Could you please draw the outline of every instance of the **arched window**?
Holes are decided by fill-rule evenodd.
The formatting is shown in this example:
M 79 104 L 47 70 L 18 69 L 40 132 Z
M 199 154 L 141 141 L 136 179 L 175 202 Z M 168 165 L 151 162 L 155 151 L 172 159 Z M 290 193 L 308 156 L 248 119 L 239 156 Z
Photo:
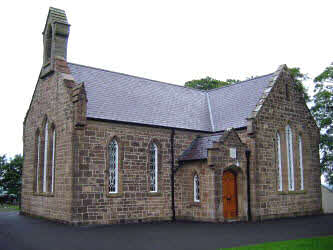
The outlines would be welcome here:
M 288 184 L 289 190 L 294 190 L 294 175 L 293 156 L 293 152 L 292 131 L 289 125 L 287 125 L 286 128 L 286 145 L 287 153 L 288 171 Z
M 303 160 L 302 143 L 302 138 L 300 134 L 299 136 L 299 164 L 300 172 L 301 186 L 301 190 L 304 190 L 304 182 L 303 165 Z
M 114 139 L 110 142 L 109 147 L 109 189 L 109 193 L 117 193 L 118 191 L 118 166 L 119 162 L 118 157 L 118 145 L 116 140 Z
M 194 202 L 200 202 L 200 184 L 199 177 L 196 173 L 194 176 L 193 183 L 194 181 Z
M 44 130 L 44 158 L 43 175 L 43 192 L 46 192 L 47 190 L 47 184 L 46 186 L 47 180 L 47 172 L 48 154 L 48 122 L 46 119 Z
M 150 147 L 150 192 L 157 192 L 158 190 L 158 182 L 157 184 L 158 178 L 158 149 L 156 145 L 157 144 L 152 143 Z
M 282 165 L 281 148 L 281 143 L 280 134 L 278 133 L 276 134 L 277 144 L 277 158 L 278 174 L 278 191 L 282 191 L 283 190 L 282 173 Z
M 56 131 L 54 125 L 52 128 L 52 161 L 51 178 L 51 191 L 53 194 L 54 190 L 54 183 L 55 167 L 55 155 L 56 151 L 55 153 L 56 143 Z
M 36 181 L 35 186 L 35 192 L 39 192 L 39 173 L 40 169 L 39 171 L 40 161 L 40 133 L 41 132 L 37 131 L 36 136 L 37 136 L 36 141 L 36 174 L 35 172 L 36 176 L 35 181 Z

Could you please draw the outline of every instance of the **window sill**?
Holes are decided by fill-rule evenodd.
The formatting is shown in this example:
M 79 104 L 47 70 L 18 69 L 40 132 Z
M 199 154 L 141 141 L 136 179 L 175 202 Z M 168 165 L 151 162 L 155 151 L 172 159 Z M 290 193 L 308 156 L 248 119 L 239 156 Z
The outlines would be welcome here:
M 277 194 L 282 195 L 298 194 L 304 194 L 308 193 L 304 190 L 299 190 L 295 191 L 278 191 Z
M 153 197 L 160 196 L 163 194 L 160 192 L 148 192 L 147 195 L 149 197 Z
M 33 195 L 36 196 L 52 197 L 56 196 L 53 194 L 55 193 L 40 193 L 34 192 Z
M 123 195 L 123 193 L 119 192 L 117 193 L 108 193 L 107 192 L 106 197 L 112 198 L 116 198 L 124 196 Z

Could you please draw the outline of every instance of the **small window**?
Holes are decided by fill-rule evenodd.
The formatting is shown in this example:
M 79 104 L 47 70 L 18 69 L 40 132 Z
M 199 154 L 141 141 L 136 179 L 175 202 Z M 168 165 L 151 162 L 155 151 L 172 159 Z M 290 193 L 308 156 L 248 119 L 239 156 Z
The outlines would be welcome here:
M 156 144 L 152 143 L 150 149 L 150 192 L 157 192 L 158 190 L 157 179 L 158 181 L 158 150 Z
M 46 192 L 47 190 L 47 184 L 46 186 L 47 180 L 47 174 L 48 156 L 48 123 L 47 119 L 45 124 L 44 131 L 44 158 L 43 175 L 43 192 Z
M 118 191 L 118 166 L 119 162 L 118 157 L 118 145 L 116 140 L 112 140 L 110 144 L 109 145 L 109 193 L 117 193 Z
M 288 84 L 285 84 L 285 88 L 286 100 L 289 100 L 289 93 Z
M 52 161 L 51 178 L 51 191 L 53 194 L 54 190 L 54 184 L 55 168 L 55 157 L 56 151 L 55 153 L 56 145 L 56 131 L 54 127 L 52 129 Z
M 286 145 L 287 153 L 288 171 L 288 182 L 289 190 L 294 190 L 294 174 L 293 157 L 293 144 L 292 140 L 293 134 L 292 136 L 292 131 L 289 125 L 287 125 L 286 128 Z
M 280 134 L 278 133 L 276 134 L 277 142 L 277 158 L 278 174 L 278 191 L 282 191 L 283 190 L 282 173 L 282 166 L 281 149 L 281 143 Z
M 303 161 L 302 142 L 302 138 L 300 134 L 299 139 L 299 164 L 300 172 L 301 190 L 304 190 L 304 180 Z
M 200 202 L 200 184 L 199 177 L 196 173 L 194 176 L 194 202 Z

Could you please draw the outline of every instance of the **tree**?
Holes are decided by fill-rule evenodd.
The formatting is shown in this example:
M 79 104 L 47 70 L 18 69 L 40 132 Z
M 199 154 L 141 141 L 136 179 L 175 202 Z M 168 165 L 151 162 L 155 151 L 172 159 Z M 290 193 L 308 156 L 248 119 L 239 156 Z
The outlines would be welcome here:
M 316 120 L 318 125 L 320 129 L 320 150 L 321 158 L 320 163 L 322 172 L 324 175 L 326 180 L 329 184 L 333 185 L 333 85 L 330 84 L 333 83 L 333 62 L 331 66 L 327 67 L 323 72 L 314 79 L 315 84 L 316 83 L 315 87 L 313 100 L 314 104 L 311 110 L 312 114 Z
M 23 163 L 23 158 L 21 155 L 17 155 L 12 159 L 8 161 L 5 155 L 4 156 L 0 156 L 0 187 L 9 194 L 15 195 L 16 197 L 19 196 L 21 188 L 21 179 Z
M 215 79 L 208 76 L 205 78 L 194 80 L 188 81 L 185 83 L 185 87 L 193 88 L 203 90 L 208 90 L 221 87 L 240 82 L 240 80 L 232 79 L 228 79 L 224 81 L 218 80 Z M 307 90 L 304 86 L 302 82 L 303 81 L 309 79 L 309 77 L 305 74 L 301 73 L 300 68 L 296 67 L 292 68 L 288 68 L 291 74 L 294 79 L 296 88 L 303 92 L 304 97 L 306 102 L 310 102 L 310 98 L 307 92 Z M 252 76 L 247 78 L 247 80 L 250 80 L 255 78 L 258 76 Z
M 306 80 L 310 79 L 309 78 L 306 74 L 301 73 L 300 69 L 299 67 L 295 67 L 293 68 L 289 68 L 289 72 L 290 72 L 295 82 L 295 84 L 296 88 L 302 92 L 303 92 L 303 95 L 306 102 L 309 102 L 310 100 L 310 96 L 308 95 L 307 88 L 303 85 L 303 81 Z
M 192 80 L 185 83 L 185 87 L 186 87 L 203 90 L 208 90 L 225 86 L 238 82 L 240 81 L 238 80 L 232 79 L 228 79 L 225 81 L 223 81 L 217 80 L 208 76 L 205 78 L 204 78 L 197 80 Z

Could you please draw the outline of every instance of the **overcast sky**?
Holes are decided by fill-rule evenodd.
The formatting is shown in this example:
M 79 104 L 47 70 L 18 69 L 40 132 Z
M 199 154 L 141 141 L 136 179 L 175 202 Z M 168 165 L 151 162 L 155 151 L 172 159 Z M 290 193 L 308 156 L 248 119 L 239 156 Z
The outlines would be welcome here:
M 65 10 L 71 27 L 68 48 L 68 61 L 181 85 L 190 80 L 210 76 L 217 79 L 224 80 L 229 78 L 242 79 L 252 76 L 267 74 L 275 71 L 280 64 L 286 64 L 290 67 L 299 67 L 311 77 L 315 77 L 333 61 L 332 49 L 333 43 L 332 20 L 333 1 L 282 0 L 244 1 L 212 1 L 208 0 L 174 1 L 170 0 L 138 1 L 104 1 L 36 0 L 32 1 L 1 1 L 1 37 L 0 41 L 1 63 L 0 105 L 1 109 L 0 146 L 0 155 L 5 154 L 11 157 L 18 153 L 22 153 L 22 142 L 23 120 L 32 96 L 42 63 L 42 33 L 50 5 Z

